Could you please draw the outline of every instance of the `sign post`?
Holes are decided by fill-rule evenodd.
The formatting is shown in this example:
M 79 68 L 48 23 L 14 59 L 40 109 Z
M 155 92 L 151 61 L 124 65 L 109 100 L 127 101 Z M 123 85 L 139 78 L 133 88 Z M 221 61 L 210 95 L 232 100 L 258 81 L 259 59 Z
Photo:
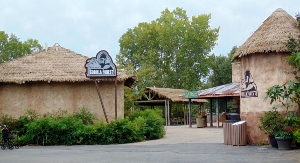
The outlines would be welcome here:
M 108 124 L 108 120 L 103 102 L 101 96 L 99 88 L 98 89 L 97 79 L 114 79 L 115 81 L 115 119 L 117 119 L 117 70 L 116 66 L 113 62 L 110 55 L 109 55 L 107 51 L 103 50 L 102 50 L 97 53 L 96 57 L 93 57 L 86 60 L 85 69 L 86 67 L 86 73 L 85 73 L 87 78 L 94 79 L 94 80 L 98 94 L 103 110 L 106 121 Z

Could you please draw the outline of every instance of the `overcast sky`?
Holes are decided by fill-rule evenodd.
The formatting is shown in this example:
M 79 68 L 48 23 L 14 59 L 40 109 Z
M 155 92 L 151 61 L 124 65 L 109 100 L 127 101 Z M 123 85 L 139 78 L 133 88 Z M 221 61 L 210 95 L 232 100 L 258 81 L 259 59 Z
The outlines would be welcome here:
M 183 8 L 187 13 L 188 17 L 204 14 L 211 14 L 210 26 L 213 28 L 220 27 L 219 36 L 216 46 L 211 53 L 218 55 L 226 55 L 234 45 L 241 46 L 246 40 L 263 22 L 273 12 L 278 8 L 282 8 L 293 17 L 300 12 L 299 4 L 299 0 L 0 0 L 0 31 L 4 31 L 9 34 L 15 34 L 22 42 L 30 38 L 37 39 L 44 48 L 46 43 L 52 47 L 56 42 L 62 46 L 75 52 L 90 57 L 96 56 L 97 52 L 101 50 L 107 50 L 114 60 L 119 51 L 119 45 L 118 40 L 129 28 L 133 28 L 141 22 L 150 22 L 161 16 L 161 12 L 167 8 L 171 11 L 178 7 Z

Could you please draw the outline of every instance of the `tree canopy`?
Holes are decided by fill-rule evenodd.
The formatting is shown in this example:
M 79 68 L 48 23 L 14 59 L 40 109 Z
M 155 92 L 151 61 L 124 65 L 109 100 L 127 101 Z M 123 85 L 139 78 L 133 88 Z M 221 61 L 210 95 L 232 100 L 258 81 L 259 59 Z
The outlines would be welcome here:
M 209 54 L 215 45 L 218 36 L 219 28 L 210 28 L 209 21 L 212 15 L 208 14 L 205 14 L 194 16 L 190 19 L 182 8 L 177 8 L 171 12 L 167 9 L 161 12 L 161 16 L 149 23 L 145 22 L 139 23 L 136 27 L 126 30 L 128 31 L 119 38 L 120 47 L 120 51 L 116 58 L 117 63 L 120 65 L 120 68 L 129 69 L 136 75 L 138 76 L 138 87 L 142 88 L 155 86 L 158 87 L 178 88 L 191 90 L 192 89 L 198 89 L 203 82 L 202 79 L 206 78 L 209 72 Z
M 23 42 L 19 40 L 19 38 L 13 34 L 10 35 L 10 36 L 3 31 L 0 31 L 0 63 L 2 63 L 19 57 L 30 54 L 33 52 L 37 51 L 42 49 L 42 47 L 38 42 L 37 40 L 33 39 L 27 39 L 27 40 Z
M 211 87 L 213 87 L 230 83 L 232 82 L 232 71 L 231 60 L 236 50 L 238 49 L 237 46 L 234 46 L 231 51 L 227 54 L 227 56 L 222 55 L 218 56 L 213 55 L 209 58 L 211 58 L 210 64 L 211 62 L 210 71 L 211 69 L 211 74 L 209 77 L 209 83 Z

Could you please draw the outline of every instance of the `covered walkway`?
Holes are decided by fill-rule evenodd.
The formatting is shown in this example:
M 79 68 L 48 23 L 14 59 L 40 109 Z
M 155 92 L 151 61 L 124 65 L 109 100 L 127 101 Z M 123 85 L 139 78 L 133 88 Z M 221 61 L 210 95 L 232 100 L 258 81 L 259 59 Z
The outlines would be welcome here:
M 183 122 L 185 124 L 187 124 L 187 106 L 190 102 L 191 105 L 201 105 L 204 103 L 208 102 L 207 100 L 203 99 L 194 99 L 189 101 L 188 99 L 184 99 L 179 97 L 182 93 L 186 92 L 189 90 L 181 89 L 163 88 L 149 87 L 147 88 L 146 88 L 144 92 L 144 95 L 141 100 L 135 101 L 135 105 L 140 105 L 149 106 L 152 108 L 155 106 L 160 106 L 164 108 L 165 125 L 170 127 L 171 123 L 171 109 L 172 105 L 177 104 L 182 104 L 184 105 L 184 109 Z
M 210 117 L 208 117 L 210 120 L 210 125 L 212 128 L 213 124 L 213 109 L 212 100 L 216 98 L 216 109 L 217 123 L 217 127 L 219 127 L 219 121 L 220 123 L 219 114 L 219 104 L 218 100 L 221 98 L 226 99 L 233 99 L 233 103 L 232 110 L 234 112 L 239 113 L 240 105 L 240 83 L 238 82 L 233 82 L 235 83 L 231 83 L 219 86 L 206 89 L 197 91 L 189 91 L 182 93 L 182 94 L 178 96 L 183 99 L 188 99 L 191 103 L 191 100 L 200 99 L 209 99 L 210 103 Z M 190 112 L 191 105 L 189 105 L 189 115 L 191 115 Z M 192 127 L 192 123 L 189 123 L 189 126 Z M 225 112 L 227 109 L 227 102 L 226 105 Z M 191 119 L 191 116 L 189 116 L 189 119 Z

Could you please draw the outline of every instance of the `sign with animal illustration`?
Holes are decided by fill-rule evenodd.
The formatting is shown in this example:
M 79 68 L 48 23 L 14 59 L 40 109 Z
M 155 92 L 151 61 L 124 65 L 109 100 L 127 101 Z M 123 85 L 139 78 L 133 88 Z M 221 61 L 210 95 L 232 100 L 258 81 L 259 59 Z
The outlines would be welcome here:
M 254 81 L 252 76 L 250 72 L 250 70 L 246 70 L 244 77 L 242 80 L 241 87 L 241 98 L 258 97 L 258 93 L 257 86 Z
M 86 60 L 85 69 L 86 67 L 86 77 L 88 78 L 107 77 L 116 77 L 117 75 L 117 69 L 111 58 L 107 51 L 103 50 L 102 50 L 97 53 L 96 57 L 93 57 Z

